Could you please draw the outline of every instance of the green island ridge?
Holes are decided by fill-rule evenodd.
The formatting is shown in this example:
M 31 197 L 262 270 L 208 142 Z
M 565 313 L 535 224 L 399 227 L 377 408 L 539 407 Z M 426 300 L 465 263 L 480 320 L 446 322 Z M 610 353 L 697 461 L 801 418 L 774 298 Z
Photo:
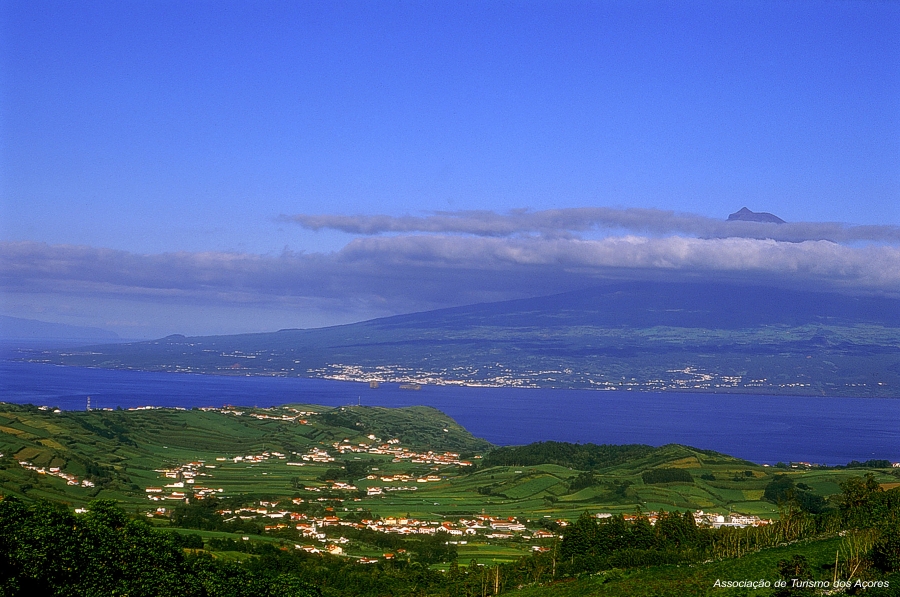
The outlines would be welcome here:
M 54 408 L 0 403 L 0 595 L 324 595 L 616 595 L 896 595 L 900 582 L 900 467 L 878 460 L 825 468 L 795 462 L 764 467 L 719 453 L 685 446 L 605 445 L 547 442 L 499 448 L 475 437 L 435 408 L 329 407 L 295 404 L 272 408 L 224 408 L 63 411 Z
M 632 282 L 537 298 L 481 304 L 389 317 L 340 326 L 237 335 L 190 337 L 175 335 L 151 341 L 98 345 L 74 349 L 22 351 L 18 359 L 85 367 L 224 375 L 298 377 L 359 381 L 503 387 L 729 393 L 900 398 L 900 299 L 888 297 L 859 297 L 724 284 Z

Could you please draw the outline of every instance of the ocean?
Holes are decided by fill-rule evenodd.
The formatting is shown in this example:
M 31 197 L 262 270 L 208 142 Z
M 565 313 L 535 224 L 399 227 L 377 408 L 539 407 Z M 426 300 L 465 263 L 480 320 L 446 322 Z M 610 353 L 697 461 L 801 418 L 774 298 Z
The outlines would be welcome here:
M 92 408 L 128 408 L 140 406 L 191 407 L 232 405 L 267 407 L 291 402 L 335 406 L 354 404 L 391 407 L 425 405 L 440 409 L 477 436 L 499 445 L 514 445 L 547 440 L 617 444 L 642 443 L 657 446 L 673 442 L 721 452 L 762 464 L 796 461 L 833 465 L 876 458 L 900 462 L 900 399 L 843 398 L 648 392 L 422 386 L 421 390 L 403 390 L 396 384 L 385 383 L 373 390 L 366 383 L 313 379 L 257 377 L 235 377 L 80 368 L 0 360 L 0 401 L 59 407 L 63 409 L 85 409 L 89 395 Z

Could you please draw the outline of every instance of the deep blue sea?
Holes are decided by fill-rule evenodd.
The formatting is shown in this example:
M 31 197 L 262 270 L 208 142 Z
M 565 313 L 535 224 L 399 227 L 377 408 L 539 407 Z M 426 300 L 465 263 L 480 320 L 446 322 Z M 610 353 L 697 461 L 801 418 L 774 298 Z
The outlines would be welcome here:
M 760 463 L 799 461 L 833 464 L 877 458 L 900 461 L 900 399 L 822 398 L 714 394 L 613 392 L 596 391 L 423 386 L 420 391 L 401 390 L 397 384 L 383 384 L 377 389 L 370 389 L 367 384 L 313 379 L 216 376 L 77 368 L 0 360 L 0 401 L 55 406 L 65 409 L 84 409 L 89 395 L 92 408 L 155 406 L 185 407 L 235 405 L 264 407 L 294 402 L 335 406 L 353 404 L 388 406 L 428 405 L 442 410 L 476 435 L 502 446 L 546 440 L 604 443 L 684 444 L 718 451 Z

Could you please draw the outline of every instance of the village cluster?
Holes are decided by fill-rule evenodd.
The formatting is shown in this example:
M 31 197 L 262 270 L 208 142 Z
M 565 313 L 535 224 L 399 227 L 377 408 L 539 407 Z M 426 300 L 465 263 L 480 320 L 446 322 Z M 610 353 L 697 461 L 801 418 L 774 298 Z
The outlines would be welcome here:
M 294 527 L 302 537 L 326 541 L 326 534 L 320 530 L 329 527 L 340 527 L 370 530 L 383 533 L 405 535 L 433 535 L 437 533 L 446 533 L 448 537 L 461 537 L 479 534 L 489 538 L 505 539 L 513 537 L 513 533 L 527 533 L 527 527 L 514 518 L 498 518 L 486 515 L 479 515 L 469 519 L 461 519 L 457 522 L 443 521 L 428 521 L 411 518 L 364 519 L 359 522 L 340 518 L 334 514 L 317 517 L 284 509 L 275 509 L 279 502 L 260 501 L 258 507 L 248 507 L 235 510 L 218 510 L 219 515 L 231 517 L 224 520 L 265 518 L 278 519 L 282 522 L 265 526 L 265 531 L 272 532 Z M 551 538 L 553 534 L 539 529 L 524 537 L 526 539 L 536 539 Z M 294 498 L 294 503 L 302 503 L 302 499 Z
M 212 475 L 204 469 L 215 469 L 216 465 L 209 465 L 198 461 L 184 464 L 168 469 L 157 469 L 156 472 L 160 473 L 163 478 L 173 480 L 163 487 L 147 487 L 145 491 L 151 501 L 170 500 L 182 501 L 191 498 L 185 490 L 186 484 L 195 499 L 202 499 L 208 496 L 224 492 L 223 488 L 209 488 L 195 484 L 198 477 L 208 477 Z
M 38 467 L 27 461 L 19 461 L 18 464 L 25 469 L 30 470 L 42 475 L 53 476 L 60 478 L 66 481 L 67 485 L 74 486 L 79 485 L 83 487 L 93 487 L 96 485 L 91 481 L 85 478 L 79 482 L 76 476 L 62 471 L 60 467 Z
M 272 415 L 265 413 L 243 411 L 232 407 L 201 407 L 198 409 L 207 412 L 213 412 L 235 416 L 247 416 L 261 420 L 272 420 L 304 424 L 308 424 L 308 418 L 318 413 L 312 411 L 304 411 L 289 407 L 278 407 L 281 411 L 286 410 L 293 414 L 284 413 L 279 415 Z M 263 410 L 275 410 L 273 409 L 260 409 Z
M 282 507 L 275 501 L 260 501 L 257 505 L 216 511 L 225 522 L 259 520 L 268 520 L 264 532 L 296 531 L 297 537 L 308 542 L 295 544 L 296 548 L 312 553 L 343 555 L 348 539 L 325 530 L 330 527 L 356 529 L 407 536 L 444 535 L 448 543 L 462 545 L 471 540 L 507 540 L 515 538 L 526 541 L 537 541 L 554 538 L 555 534 L 544 529 L 530 529 L 516 518 L 500 518 L 484 514 L 455 521 L 444 520 L 440 521 L 390 517 L 354 520 L 337 516 L 332 508 L 327 508 L 325 515 L 315 516 Z M 191 488 L 193 497 L 200 499 L 223 490 L 200 487 L 196 483 L 199 478 L 212 476 L 209 470 L 217 466 L 200 462 L 192 462 L 180 466 L 157 471 L 164 477 L 173 481 L 164 487 L 146 488 L 150 500 L 171 499 L 186 499 L 185 487 Z M 336 443 L 333 447 L 342 453 L 375 450 L 394 456 L 394 462 L 405 460 L 422 463 L 460 464 L 457 454 L 414 453 L 389 442 L 373 447 L 363 444 Z M 692 513 L 696 524 L 713 528 L 761 526 L 772 522 L 755 516 L 733 513 L 725 515 L 701 511 Z M 380 483 L 423 483 L 442 480 L 438 475 L 417 476 L 404 473 L 373 474 L 366 476 L 366 481 Z M 277 452 L 217 458 L 217 460 L 238 463 L 259 463 L 273 458 L 287 461 L 287 455 Z M 314 446 L 296 462 L 287 462 L 288 465 L 302 466 L 309 462 L 324 463 L 335 461 L 328 451 Z M 360 491 L 354 484 L 329 479 L 324 485 L 303 487 L 307 492 L 336 491 Z M 379 495 L 386 491 L 415 490 L 415 485 L 384 486 L 371 484 L 366 490 L 368 496 Z M 644 514 L 652 526 L 658 521 L 658 512 Z M 364 564 L 376 562 L 377 558 L 359 557 L 357 561 Z M 167 508 L 161 507 L 147 515 L 166 515 Z M 342 498 L 324 497 L 318 501 L 344 502 Z M 546 545 L 532 545 L 533 552 L 547 550 Z M 307 500 L 302 497 L 295 497 L 292 504 L 301 505 Z M 595 514 L 600 519 L 612 517 L 611 513 Z M 625 520 L 634 521 L 638 515 L 624 515 Z M 392 559 L 394 554 L 384 554 L 383 558 Z M 564 526 L 568 523 L 560 519 L 557 524 Z
M 768 519 L 763 519 L 754 515 L 748 515 L 736 513 L 730 513 L 727 515 L 712 513 L 707 513 L 702 510 L 699 510 L 692 513 L 694 521 L 697 526 L 717 528 L 726 527 L 736 527 L 740 528 L 751 527 L 755 527 L 772 524 L 772 520 Z M 652 511 L 645 514 L 639 515 L 648 519 L 650 525 L 655 525 L 659 518 L 659 512 Z M 639 516 L 635 514 L 627 514 L 622 517 L 627 521 L 635 521 Z M 610 513 L 599 513 L 594 516 L 601 519 L 610 518 L 614 515 Z
M 217 467 L 202 461 L 195 461 L 167 469 L 157 469 L 163 478 L 173 480 L 163 486 L 147 487 L 145 491 L 150 500 L 183 500 L 193 498 L 202 499 L 206 496 L 224 492 L 222 488 L 210 488 L 197 485 L 198 478 L 212 476 L 208 471 Z M 407 461 L 416 464 L 470 466 L 472 462 L 460 460 L 459 453 L 416 452 L 399 446 L 400 441 L 394 438 L 383 443 L 374 436 L 368 436 L 375 444 L 358 443 L 353 445 L 347 439 L 332 445 L 340 454 L 361 453 L 392 456 L 392 463 Z M 379 475 L 371 474 L 366 477 L 367 481 L 390 483 L 424 483 L 441 481 L 441 476 L 432 474 L 416 476 L 405 474 Z M 305 454 L 295 453 L 301 460 L 285 462 L 287 466 L 304 466 L 308 463 L 324 464 L 336 461 L 327 450 L 314 446 Z M 218 462 L 231 461 L 235 463 L 258 464 L 272 459 L 287 460 L 288 455 L 275 451 L 266 451 L 259 454 L 242 455 L 230 457 L 216 457 Z M 393 485 L 383 486 L 371 484 L 365 489 L 368 496 L 375 496 L 394 491 L 417 491 L 417 485 Z M 305 486 L 304 490 L 314 492 L 325 490 L 340 491 L 359 491 L 355 485 L 329 479 L 323 486 Z
M 554 533 L 542 528 L 532 529 L 515 517 L 502 518 L 484 514 L 452 521 L 447 520 L 439 521 L 392 517 L 356 520 L 343 519 L 334 514 L 333 510 L 323 516 L 314 516 L 278 507 L 280 502 L 260 501 L 258 505 L 239 508 L 216 510 L 226 523 L 239 520 L 272 520 L 263 529 L 268 533 L 295 529 L 298 537 L 314 544 L 295 544 L 296 548 L 312 553 L 330 553 L 334 555 L 344 555 L 344 546 L 350 541 L 344 536 L 335 536 L 336 532 L 326 532 L 328 528 L 364 529 L 376 532 L 406 536 L 443 535 L 449 544 L 464 545 L 470 540 L 507 540 L 515 538 L 526 541 L 539 541 L 556 537 Z M 696 525 L 715 528 L 726 527 L 753 527 L 771 524 L 772 520 L 762 519 L 756 516 L 733 513 L 725 515 L 700 511 L 693 512 Z M 659 518 L 658 511 L 639 515 L 646 518 L 654 526 Z M 540 552 L 549 549 L 544 545 L 532 545 L 532 551 Z M 168 509 L 161 507 L 149 515 L 166 515 Z M 626 514 L 623 519 L 632 522 L 638 518 L 638 514 Z M 600 519 L 613 517 L 612 513 L 597 513 L 596 517 Z M 378 559 L 358 558 L 359 563 L 372 563 Z M 293 503 L 298 505 L 304 502 L 303 498 L 293 498 Z M 566 526 L 569 522 L 557 519 L 556 525 Z M 393 554 L 384 554 L 384 558 L 390 559 Z
M 329 527 L 364 529 L 382 533 L 402 535 L 445 535 L 449 544 L 466 544 L 468 539 L 478 536 L 487 539 L 509 539 L 517 536 L 524 540 L 541 540 L 556 537 L 553 533 L 542 529 L 531 531 L 515 518 L 499 518 L 483 514 L 469 519 L 462 518 L 455 522 L 445 521 L 428 521 L 411 518 L 364 519 L 357 521 L 342 519 L 335 515 L 314 516 L 277 508 L 278 502 L 260 501 L 258 506 L 235 509 L 223 509 L 216 512 L 223 517 L 225 522 L 266 518 L 280 521 L 263 527 L 266 532 L 275 532 L 290 529 L 296 530 L 301 538 L 328 545 L 321 549 L 312 545 L 295 545 L 299 549 L 314 553 L 327 552 L 337 555 L 343 555 L 343 545 L 350 541 L 344 537 L 330 537 L 324 530 Z M 533 551 L 543 551 L 546 547 L 532 546 Z M 294 498 L 294 503 L 303 503 L 302 498 Z M 157 511 L 160 515 L 166 513 L 164 508 Z M 365 558 L 361 558 L 360 563 L 370 563 Z M 391 554 L 384 554 L 387 559 Z
M 353 444 L 347 439 L 332 445 L 340 454 L 353 453 L 362 453 L 392 456 L 394 464 L 406 460 L 416 464 L 446 465 L 465 466 L 472 466 L 471 462 L 460 459 L 460 454 L 451 452 L 437 453 L 432 451 L 422 452 L 415 452 L 399 446 L 400 441 L 396 439 L 389 440 L 385 443 L 381 443 L 381 439 L 369 434 L 368 438 L 375 443 L 371 444 L 361 443 Z

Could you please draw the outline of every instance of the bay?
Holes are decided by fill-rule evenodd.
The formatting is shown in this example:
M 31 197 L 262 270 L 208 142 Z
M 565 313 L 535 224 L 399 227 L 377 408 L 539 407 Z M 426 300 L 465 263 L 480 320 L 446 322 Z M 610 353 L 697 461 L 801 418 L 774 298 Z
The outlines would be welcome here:
M 141 406 L 184 407 L 233 405 L 267 407 L 291 402 L 335 406 L 358 404 L 391 407 L 425 405 L 440 409 L 477 436 L 499 445 L 514 445 L 547 440 L 620 444 L 643 443 L 656 446 L 677 443 L 721 452 L 759 463 L 801 461 L 833 465 L 874 458 L 900 461 L 900 399 L 880 399 L 609 391 L 423 386 L 418 390 L 404 390 L 397 384 L 384 383 L 377 389 L 369 389 L 368 384 L 320 379 L 212 376 L 189 374 L 79 368 L 4 360 L 0 360 L 0 401 L 51 406 L 67 409 L 84 409 L 90 395 L 92 408 L 131 408 Z

